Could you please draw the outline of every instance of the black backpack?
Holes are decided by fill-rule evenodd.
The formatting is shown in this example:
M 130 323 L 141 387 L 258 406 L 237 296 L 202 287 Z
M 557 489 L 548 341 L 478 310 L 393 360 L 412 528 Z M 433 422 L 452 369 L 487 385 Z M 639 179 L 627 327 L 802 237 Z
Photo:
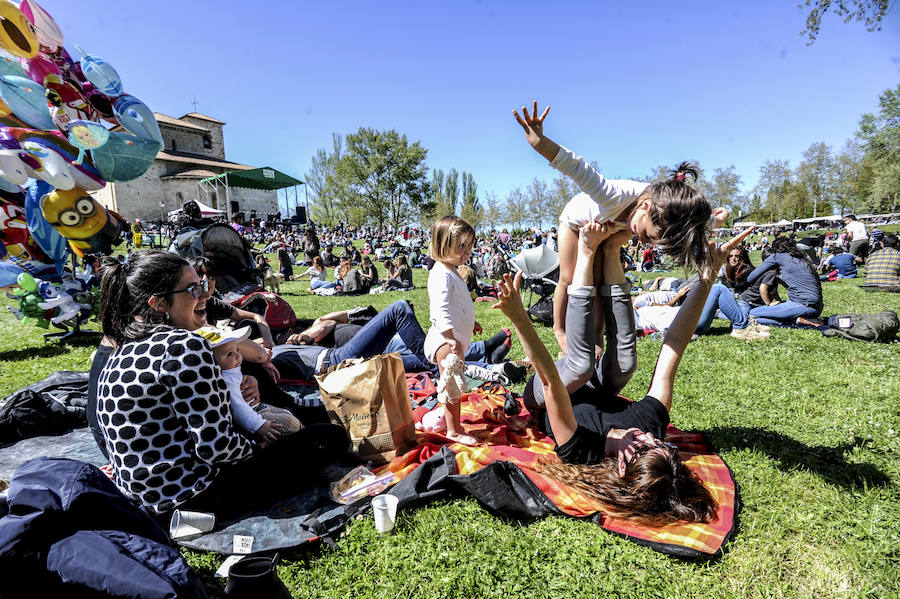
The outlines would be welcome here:
M 833 316 L 828 319 L 831 327 L 822 332 L 825 337 L 841 336 L 847 339 L 853 340 L 875 342 L 889 342 L 894 341 L 900 327 L 900 321 L 896 312 L 890 311 L 884 311 L 874 314 L 850 314 Z

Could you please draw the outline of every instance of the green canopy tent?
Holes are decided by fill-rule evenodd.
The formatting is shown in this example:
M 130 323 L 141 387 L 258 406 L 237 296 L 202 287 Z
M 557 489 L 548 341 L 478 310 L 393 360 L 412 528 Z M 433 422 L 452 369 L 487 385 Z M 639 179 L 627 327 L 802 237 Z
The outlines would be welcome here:
M 228 219 L 232 217 L 230 189 L 234 187 L 275 191 L 292 188 L 295 210 L 298 203 L 297 187 L 306 183 L 270 167 L 263 167 L 248 170 L 234 170 L 225 172 L 215 176 L 199 180 L 198 185 L 206 195 L 207 203 L 210 203 L 210 192 L 215 192 L 218 198 L 218 189 L 220 185 L 224 187 L 225 193 L 225 212 Z M 286 206 L 290 206 L 288 194 L 286 190 L 284 194 Z

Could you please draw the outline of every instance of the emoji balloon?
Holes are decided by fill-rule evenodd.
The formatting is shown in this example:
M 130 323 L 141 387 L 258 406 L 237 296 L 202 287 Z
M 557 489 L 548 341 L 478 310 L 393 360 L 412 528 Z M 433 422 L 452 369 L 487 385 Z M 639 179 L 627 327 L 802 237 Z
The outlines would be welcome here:
M 39 42 L 33 25 L 17 6 L 8 0 L 0 0 L 0 45 L 11 54 L 24 58 L 29 58 L 37 54 L 39 47 Z

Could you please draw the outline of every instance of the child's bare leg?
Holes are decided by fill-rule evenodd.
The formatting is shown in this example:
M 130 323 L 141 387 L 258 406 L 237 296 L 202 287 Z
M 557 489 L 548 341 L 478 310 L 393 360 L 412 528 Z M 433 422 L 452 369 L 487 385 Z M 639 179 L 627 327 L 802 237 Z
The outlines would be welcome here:
M 478 443 L 477 439 L 465 433 L 461 423 L 461 407 L 459 398 L 455 398 L 444 404 L 445 418 L 447 429 L 446 436 L 454 441 L 468 445 L 474 445 Z M 437 363 L 442 378 L 444 374 L 443 365 L 444 359 L 451 353 L 450 344 L 443 344 L 435 353 L 435 360 Z

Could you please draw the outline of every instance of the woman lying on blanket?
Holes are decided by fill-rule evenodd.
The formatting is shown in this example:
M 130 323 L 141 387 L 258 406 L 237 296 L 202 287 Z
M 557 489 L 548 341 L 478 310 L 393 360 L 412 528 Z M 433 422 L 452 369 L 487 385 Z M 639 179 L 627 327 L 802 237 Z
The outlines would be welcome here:
M 668 330 L 646 398 L 629 404 L 616 397 L 635 369 L 635 333 L 628 284 L 622 271 L 618 248 L 631 234 L 627 232 L 610 235 L 607 226 L 592 222 L 581 227 L 573 280 L 568 292 L 567 326 L 568 354 L 555 364 L 542 344 L 522 304 L 519 292 L 521 273 L 512 282 L 508 274 L 500 284 L 499 301 L 494 305 L 509 317 L 537 374 L 526 387 L 525 400 L 557 442 L 556 452 L 563 462 L 543 464 L 541 472 L 602 502 L 608 515 L 632 518 L 652 525 L 678 521 L 705 522 L 715 519 L 716 505 L 710 493 L 683 463 L 675 448 L 662 441 L 669 421 L 675 375 L 682 356 L 696 326 L 708 292 L 728 251 L 749 234 L 749 230 L 720 247 L 710 244 L 710 260 L 703 266 L 699 283 L 689 293 L 677 317 Z M 593 307 L 595 289 L 592 268 L 595 253 L 603 240 L 602 253 L 603 283 L 599 288 L 607 329 L 607 347 L 598 368 L 594 370 Z

